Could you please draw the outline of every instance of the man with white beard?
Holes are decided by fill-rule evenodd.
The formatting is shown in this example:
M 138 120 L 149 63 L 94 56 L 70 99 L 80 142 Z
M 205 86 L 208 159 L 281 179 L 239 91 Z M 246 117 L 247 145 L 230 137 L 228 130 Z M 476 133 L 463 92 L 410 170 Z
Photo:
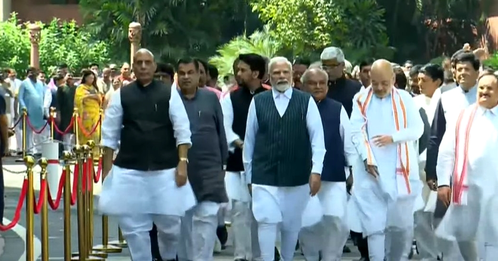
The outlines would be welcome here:
M 355 172 L 353 192 L 353 199 L 357 205 L 364 236 L 367 236 L 370 261 L 397 260 L 408 260 L 408 251 L 407 247 L 412 239 L 410 229 L 413 225 L 413 214 L 415 199 L 419 195 L 422 186 L 418 173 L 418 153 L 414 144 L 423 134 L 424 126 L 417 107 L 408 92 L 394 88 L 395 77 L 391 63 L 386 60 L 377 60 L 372 64 L 371 75 L 371 86 L 357 94 L 353 100 L 354 104 L 351 120 L 351 128 L 352 140 L 363 162 L 357 162 Z
M 480 257 L 484 261 L 496 260 L 498 255 L 498 223 L 496 219 L 498 212 L 498 178 L 497 174 L 498 164 L 496 157 L 498 150 L 498 78 L 490 71 L 485 71 L 478 80 L 477 97 L 477 102 L 459 113 L 458 119 L 449 126 L 441 142 L 437 164 L 438 190 L 438 196 L 445 206 L 449 206 L 447 211 L 436 231 L 437 235 L 448 240 L 457 241 L 460 252 L 465 261 L 478 261 L 478 239 L 486 243 Z
M 323 127 L 326 152 L 321 178 L 322 182 L 322 187 L 317 195 L 320 201 L 324 215 L 322 221 L 310 227 L 303 228 L 300 233 L 300 241 L 303 253 L 307 261 L 318 261 L 320 250 L 324 261 L 335 261 L 341 259 L 344 246 L 348 237 L 349 229 L 346 220 L 346 208 L 347 204 L 346 181 L 352 163 L 357 161 L 357 152 L 351 141 L 350 124 L 346 110 L 340 103 L 327 97 L 328 87 L 328 75 L 323 69 L 313 68 L 308 70 L 302 75 L 303 90 L 311 93 L 316 102 L 321 115 Z
M 243 151 L 243 160 L 246 176 L 252 191 L 252 206 L 253 214 L 258 224 L 258 239 L 261 252 L 261 258 L 265 261 L 273 261 L 275 244 L 279 226 L 281 233 L 281 255 L 283 260 L 293 260 L 295 248 L 302 222 L 302 215 L 311 195 L 315 196 L 320 187 L 320 180 L 325 152 L 324 141 L 324 135 L 319 111 L 313 98 L 308 94 L 292 88 L 292 64 L 284 57 L 274 57 L 269 64 L 269 73 L 272 90 L 255 95 L 249 107 Z

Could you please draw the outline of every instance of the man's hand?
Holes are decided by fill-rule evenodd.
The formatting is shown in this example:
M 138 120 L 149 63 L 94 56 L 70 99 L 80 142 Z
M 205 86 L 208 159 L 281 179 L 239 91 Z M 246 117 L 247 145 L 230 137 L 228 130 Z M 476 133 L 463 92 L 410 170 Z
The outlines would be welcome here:
M 252 196 L 252 185 L 250 184 L 246 185 L 248 186 L 248 190 L 250 195 Z
M 448 186 L 442 186 L 437 189 L 438 195 L 439 200 L 441 200 L 443 204 L 447 207 L 450 205 L 451 193 L 452 192 L 450 187 Z
M 244 142 L 242 140 L 238 139 L 233 142 L 236 147 L 242 149 L 243 149 Z
M 11 136 L 15 135 L 15 130 L 13 129 L 9 129 L 8 132 L 8 137 L 13 137 Z
M 105 179 L 108 175 L 110 171 L 112 168 L 112 164 L 103 164 L 102 171 L 102 179 Z
M 430 189 L 430 190 L 434 191 L 438 191 L 438 189 L 437 180 L 429 179 L 428 181 L 427 179 L 427 184 Z
M 376 135 L 378 136 L 374 136 L 373 139 L 374 144 L 379 147 L 383 147 L 387 145 L 392 144 L 393 142 L 392 136 L 388 135 Z
M 187 181 L 187 162 L 185 161 L 180 160 L 177 166 L 175 173 L 175 180 L 177 187 L 181 187 L 185 185 Z
M 373 165 L 369 165 L 367 162 L 367 160 L 364 160 L 364 162 L 365 170 L 371 175 L 375 178 L 378 178 L 379 175 L 377 166 Z
M 351 195 L 351 191 L 353 184 L 353 177 L 352 172 L 350 167 L 350 174 L 346 181 L 346 186 L 347 192 L 350 196 Z
M 321 185 L 321 175 L 320 175 L 316 173 L 311 173 L 309 180 L 310 191 L 310 195 L 313 196 L 314 196 L 319 192 Z

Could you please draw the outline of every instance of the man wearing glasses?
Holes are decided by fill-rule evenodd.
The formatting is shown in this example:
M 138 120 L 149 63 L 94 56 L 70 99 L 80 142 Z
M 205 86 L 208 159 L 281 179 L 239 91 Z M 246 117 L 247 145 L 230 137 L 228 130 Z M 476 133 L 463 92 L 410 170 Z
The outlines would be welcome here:
M 361 90 L 361 84 L 357 81 L 346 78 L 344 70 L 345 68 L 345 57 L 343 51 L 337 47 L 328 47 L 323 50 L 320 57 L 322 65 L 322 69 L 326 71 L 329 77 L 328 85 L 329 89 L 327 94 L 327 98 L 331 98 L 341 103 L 350 117 L 352 110 L 352 101 L 355 94 Z

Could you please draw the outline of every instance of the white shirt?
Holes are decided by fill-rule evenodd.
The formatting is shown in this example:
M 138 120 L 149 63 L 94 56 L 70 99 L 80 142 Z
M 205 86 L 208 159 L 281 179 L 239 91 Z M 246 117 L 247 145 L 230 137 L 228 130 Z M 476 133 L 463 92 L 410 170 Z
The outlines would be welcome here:
M 121 103 L 120 89 L 114 91 L 107 108 L 105 111 L 105 116 L 102 125 L 102 145 L 114 150 L 118 149 L 120 140 L 121 130 L 122 129 L 123 109 Z M 172 89 L 169 104 L 169 117 L 172 123 L 177 146 L 181 144 L 187 144 L 191 145 L 191 138 L 190 123 L 183 103 L 177 91 L 172 91 L 175 89 Z
M 326 151 L 324 143 L 324 138 L 323 127 L 320 114 L 317 106 L 312 97 L 310 97 L 306 118 L 307 129 L 308 129 L 312 152 L 312 173 L 321 174 L 323 166 L 323 162 Z M 255 141 L 255 137 L 259 127 L 256 113 L 256 109 L 253 98 L 250 104 L 246 128 L 246 132 L 244 140 L 243 159 L 244 167 L 248 183 L 251 183 L 252 177 L 252 163 Z M 273 99 L 277 110 L 280 116 L 283 116 L 287 108 L 293 92 L 293 88 L 289 88 L 283 94 L 273 89 L 272 88 Z
M 355 147 L 352 141 L 351 130 L 351 125 L 350 120 L 344 107 L 342 106 L 340 114 L 340 130 L 339 128 L 340 135 L 344 144 L 344 153 L 346 157 L 349 166 L 351 166 L 356 162 L 358 155 Z M 349 175 L 349 171 L 348 170 L 347 176 Z

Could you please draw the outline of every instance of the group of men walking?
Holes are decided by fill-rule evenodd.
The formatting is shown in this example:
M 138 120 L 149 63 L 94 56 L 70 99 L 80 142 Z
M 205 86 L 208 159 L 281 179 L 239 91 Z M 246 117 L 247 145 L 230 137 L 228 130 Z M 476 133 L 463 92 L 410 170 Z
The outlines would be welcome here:
M 370 64 L 369 85 L 365 86 L 344 78 L 344 55 L 339 48 L 329 47 L 322 52 L 321 66 L 308 68 L 301 76 L 298 89 L 293 80 L 293 65 L 285 57 L 274 57 L 268 62 L 259 54 L 241 54 L 234 65 L 238 86 L 221 95 L 221 102 L 213 90 L 199 87 L 199 67 L 206 67 L 193 59 L 181 59 L 177 65 L 177 81 L 171 88 L 153 77 L 156 68 L 153 53 L 143 48 L 134 55 L 133 70 L 137 80 L 115 91 L 109 102 L 102 127 L 102 144 L 104 148 L 103 172 L 105 179 L 98 206 L 104 214 L 116 216 L 134 261 L 152 261 L 150 231 L 156 225 L 160 256 L 164 260 L 212 261 L 220 208 L 230 200 L 235 260 L 274 261 L 276 241 L 280 242 L 281 260 L 293 260 L 298 239 L 307 261 L 339 261 L 351 228 L 368 247 L 367 261 L 407 261 L 414 233 L 414 212 L 420 210 L 418 199 L 425 209 L 429 199 L 421 200 L 424 184 L 437 192 L 442 204 L 450 207 L 435 232 L 452 250 L 439 245 L 433 259 L 443 252 L 443 260 L 459 260 L 448 257 L 445 251 L 458 254 L 458 249 L 465 261 L 494 260 L 497 255 L 498 224 L 493 220 L 498 182 L 492 174 L 498 169 L 492 155 L 498 144 L 498 123 L 495 111 L 498 104 L 498 78 L 491 73 L 484 74 L 477 83 L 472 70 L 478 70 L 469 53 L 460 53 L 454 59 L 456 79 L 461 86 L 442 94 L 438 106 L 420 106 L 409 92 L 397 88 L 395 69 L 389 61 L 378 60 Z M 420 113 L 422 107 L 434 120 L 427 156 L 428 182 L 419 178 L 425 167 L 419 165 L 419 141 L 426 127 Z M 432 228 L 434 220 L 426 218 L 422 220 Z M 268 73 L 270 86 L 261 83 Z M 436 178 L 429 170 L 437 165 Z M 114 161 L 114 152 L 119 150 Z

